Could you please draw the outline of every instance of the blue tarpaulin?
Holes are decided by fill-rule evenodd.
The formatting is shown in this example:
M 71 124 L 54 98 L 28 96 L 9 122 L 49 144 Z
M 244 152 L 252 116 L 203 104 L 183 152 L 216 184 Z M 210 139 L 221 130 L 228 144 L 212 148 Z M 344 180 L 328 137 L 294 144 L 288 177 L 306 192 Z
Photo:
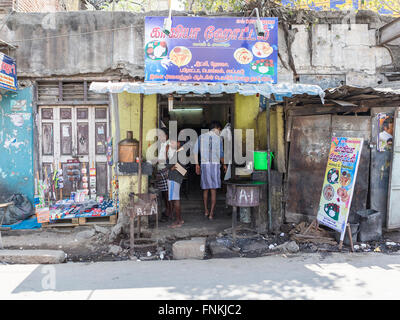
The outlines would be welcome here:
M 217 94 L 224 93 L 231 94 L 238 93 L 247 96 L 259 94 L 269 98 L 274 95 L 276 101 L 282 101 L 283 97 L 291 97 L 294 95 L 306 94 L 311 95 L 320 95 L 322 102 L 325 94 L 318 85 L 284 83 L 272 84 L 267 83 L 261 84 L 241 84 L 231 83 L 227 84 L 219 83 L 157 83 L 135 82 L 92 82 L 90 86 L 90 90 L 99 93 L 120 93 L 125 92 L 138 94 L 142 93 L 146 95 L 155 94 L 168 94 L 172 93 L 183 94 L 191 93 L 198 94 Z
M 10 230 L 17 230 L 34 229 L 41 228 L 41 224 L 37 222 L 37 218 L 38 217 L 34 216 L 33 217 L 11 225 L 4 225 L 1 227 L 8 227 L 12 229 Z

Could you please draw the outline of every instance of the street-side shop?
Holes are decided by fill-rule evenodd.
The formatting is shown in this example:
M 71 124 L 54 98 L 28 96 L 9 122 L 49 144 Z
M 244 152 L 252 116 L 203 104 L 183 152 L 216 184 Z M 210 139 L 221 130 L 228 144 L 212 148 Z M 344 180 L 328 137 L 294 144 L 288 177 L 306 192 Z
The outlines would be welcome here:
M 387 89 L 361 88 L 344 86 L 325 90 L 324 104 L 314 97 L 302 95 L 287 99 L 282 103 L 276 105 L 276 109 L 282 109 L 285 116 L 284 152 L 286 153 L 286 162 L 284 167 L 284 201 L 285 205 L 284 218 L 287 223 L 312 222 L 316 217 L 318 212 L 325 209 L 327 215 L 330 211 L 340 214 L 341 204 L 350 203 L 348 221 L 357 228 L 364 214 L 374 215 L 374 221 L 371 220 L 372 228 L 379 229 L 379 225 L 388 230 L 399 228 L 399 214 L 395 204 L 399 197 L 398 190 L 399 180 L 398 147 L 399 143 L 398 116 L 400 97 L 398 90 Z M 363 140 L 357 173 L 346 169 L 327 168 L 327 162 L 333 160 L 331 143 L 335 137 L 344 137 Z M 347 150 L 339 150 L 342 154 Z M 331 177 L 336 172 L 337 176 Z
M 93 82 L 89 90 L 101 94 L 112 94 L 111 113 L 114 143 L 113 154 L 115 172 L 118 179 L 121 212 L 129 206 L 131 193 L 140 191 L 146 193 L 154 190 L 155 184 L 151 157 L 146 157 L 147 152 L 156 141 L 156 136 L 150 131 L 176 121 L 178 134 L 182 129 L 190 128 L 198 133 L 207 128 L 212 119 L 220 121 L 223 127 L 229 126 L 233 133 L 233 142 L 237 136 L 239 141 L 232 144 L 232 154 L 238 149 L 245 162 L 234 161 L 230 162 L 232 171 L 231 180 L 238 178 L 245 180 L 268 180 L 268 170 L 260 170 L 258 177 L 254 169 L 254 150 L 263 151 L 265 159 L 268 151 L 277 152 L 283 129 L 283 114 L 269 109 L 271 101 L 282 101 L 282 98 L 307 93 L 323 99 L 323 92 L 320 86 L 282 83 L 277 85 L 277 20 L 273 18 L 262 18 L 265 35 L 256 36 L 255 19 L 224 18 L 172 17 L 172 33 L 167 38 L 162 31 L 164 17 L 147 17 L 145 25 L 145 82 Z M 198 202 L 196 213 L 199 220 L 203 218 L 201 193 L 199 179 L 192 164 L 188 170 L 189 174 L 183 183 L 181 192 L 182 202 L 194 200 Z M 130 130 L 137 141 L 138 149 L 131 163 L 118 161 L 118 143 L 125 138 Z M 260 193 L 263 201 L 255 211 L 255 225 L 262 230 L 266 230 L 274 208 L 268 208 L 267 184 Z M 281 153 L 276 152 L 273 169 L 285 161 Z M 249 128 L 254 133 L 253 148 L 246 140 Z M 227 203 L 226 189 L 222 188 L 218 194 L 223 203 Z M 273 180 L 276 172 L 276 181 L 281 184 L 278 171 L 274 169 L 269 178 Z M 235 129 L 243 129 L 243 140 L 236 134 Z M 230 218 L 228 218 L 226 227 L 230 227 Z M 137 188 L 140 181 L 141 188 Z
M 3 170 L 4 188 L 1 193 L 6 199 L 21 194 L 31 203 L 29 209 L 27 201 L 25 208 L 19 199 L 14 199 L 14 208 L 5 210 L 5 216 L 10 218 L 5 222 L 10 225 L 36 214 L 37 218 L 29 219 L 24 223 L 24 228 L 85 225 L 90 223 L 115 224 L 118 210 L 118 198 L 116 193 L 110 193 L 110 185 L 113 181 L 110 168 L 111 162 L 111 134 L 108 96 L 89 92 L 90 79 L 77 79 L 73 80 L 59 79 L 39 79 L 34 85 L 30 85 L 11 95 L 4 95 L 2 112 L 5 113 L 5 128 L 11 127 L 9 132 L 3 131 L 5 154 L 1 168 Z M 23 226 L 16 225 L 11 228 L 18 228 Z

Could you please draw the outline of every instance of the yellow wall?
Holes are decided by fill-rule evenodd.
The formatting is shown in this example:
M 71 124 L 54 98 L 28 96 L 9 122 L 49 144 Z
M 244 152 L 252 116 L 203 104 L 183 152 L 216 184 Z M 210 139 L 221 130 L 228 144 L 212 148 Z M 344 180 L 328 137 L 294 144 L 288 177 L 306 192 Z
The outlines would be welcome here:
M 139 123 L 140 101 L 140 94 L 133 94 L 124 92 L 118 95 L 118 102 L 120 125 L 120 139 L 122 140 L 126 138 L 126 131 L 133 131 L 133 137 L 139 141 Z M 143 157 L 145 157 L 147 149 L 151 144 L 153 142 L 145 141 L 147 132 L 152 129 L 157 128 L 157 96 L 155 95 L 144 95 L 143 118 Z
M 126 139 L 126 131 L 133 131 L 133 137 L 139 141 L 139 124 L 140 102 L 140 95 L 124 92 L 118 95 L 119 130 L 120 140 Z M 157 99 L 156 95 L 144 95 L 143 118 L 143 157 L 145 160 L 147 148 L 153 142 L 145 141 L 147 132 L 157 127 Z M 138 193 L 138 175 L 121 175 L 118 177 L 119 183 L 119 194 L 121 211 L 122 213 L 129 203 L 129 193 L 132 192 Z M 142 176 L 142 184 L 141 193 L 148 193 L 148 176 Z M 113 119 L 113 137 L 115 137 L 115 129 L 116 131 L 115 119 Z M 119 142 L 114 140 L 117 145 Z
M 259 113 L 259 97 L 255 96 L 244 96 L 236 93 L 235 98 L 235 106 L 234 125 L 235 129 L 254 129 L 254 146 L 255 150 L 267 150 L 267 138 L 266 115 L 265 111 Z M 285 157 L 284 134 L 284 125 L 282 109 L 277 109 L 277 111 L 271 109 L 270 120 L 270 139 L 271 151 L 275 154 L 274 167 L 283 173 L 285 169 L 284 162 Z M 245 138 L 245 131 L 243 131 L 242 151 L 244 150 Z

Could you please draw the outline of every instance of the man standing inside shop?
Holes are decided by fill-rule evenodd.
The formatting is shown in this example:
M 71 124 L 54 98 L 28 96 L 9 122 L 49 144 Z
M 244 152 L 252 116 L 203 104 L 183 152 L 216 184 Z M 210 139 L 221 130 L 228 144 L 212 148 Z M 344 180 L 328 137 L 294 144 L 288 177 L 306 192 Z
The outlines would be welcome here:
M 221 188 L 221 162 L 223 165 L 224 171 L 226 171 L 226 166 L 224 162 L 223 144 L 220 135 L 222 128 L 221 122 L 214 121 L 210 123 L 209 131 L 200 135 L 194 147 L 194 157 L 196 168 L 196 174 L 201 175 L 201 179 L 200 184 L 203 191 L 204 213 L 204 216 L 213 221 L 214 217 L 214 211 L 216 203 L 216 189 Z M 208 195 L 209 189 L 211 194 L 211 207 L 208 211 Z M 200 150 L 200 165 L 198 154 Z

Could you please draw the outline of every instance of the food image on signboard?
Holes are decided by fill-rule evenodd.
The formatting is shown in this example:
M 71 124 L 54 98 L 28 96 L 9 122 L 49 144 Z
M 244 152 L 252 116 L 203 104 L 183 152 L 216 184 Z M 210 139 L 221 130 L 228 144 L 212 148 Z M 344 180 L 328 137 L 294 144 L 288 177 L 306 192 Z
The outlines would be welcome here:
M 257 60 L 251 63 L 251 69 L 256 72 L 263 74 L 265 74 L 269 73 L 272 69 L 272 68 L 268 66 L 268 65 L 264 59 L 260 59 L 262 60 Z
M 327 176 L 327 180 L 330 184 L 334 184 L 338 182 L 339 176 L 339 171 L 336 169 L 333 168 L 329 170 Z
M 346 189 L 342 188 L 340 188 L 337 190 L 337 194 L 342 202 L 346 202 L 349 198 L 349 195 Z
M 334 188 L 330 185 L 326 185 L 323 190 L 323 194 L 324 198 L 328 201 L 331 201 L 333 198 L 335 193 Z
M 340 179 L 340 184 L 344 187 L 345 187 L 349 185 L 351 181 L 351 177 L 350 173 L 349 173 L 346 171 L 342 171 L 342 173 Z
M 324 209 L 325 212 L 328 216 L 334 220 L 338 221 L 339 217 L 339 213 L 340 209 L 338 205 L 334 203 L 327 203 L 329 204 L 325 204 Z
M 148 43 L 147 43 L 145 47 L 145 56 L 153 60 L 158 60 L 162 59 L 167 56 L 168 50 L 167 45 L 165 41 L 152 41 Z
M 252 48 L 252 51 L 254 55 L 260 58 L 265 58 L 269 56 L 273 51 L 273 48 L 266 42 L 256 42 Z
M 253 58 L 253 55 L 248 49 L 244 48 L 238 48 L 234 53 L 234 57 L 238 63 L 243 64 L 247 64 L 251 62 Z
M 191 61 L 192 57 L 192 55 L 191 51 L 187 48 L 183 46 L 176 46 L 178 47 L 174 47 L 170 53 L 169 58 L 173 64 L 177 65 L 179 67 L 183 66 L 187 64 Z

